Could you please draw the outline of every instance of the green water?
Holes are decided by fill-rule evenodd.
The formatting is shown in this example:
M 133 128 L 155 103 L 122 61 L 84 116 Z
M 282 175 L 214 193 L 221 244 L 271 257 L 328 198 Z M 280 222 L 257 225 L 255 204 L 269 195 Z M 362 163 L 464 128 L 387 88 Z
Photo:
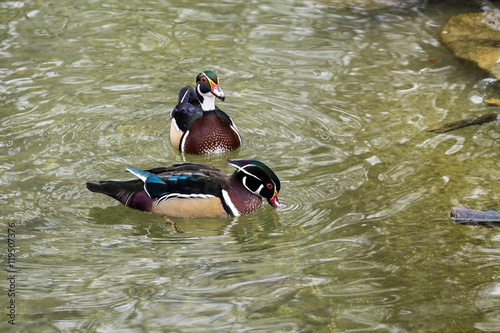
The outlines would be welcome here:
M 327 5 L 326 1 L 223 1 L 218 3 L 191 1 L 47 1 L 0 1 L 0 185 L 0 217 L 4 234 L 0 259 L 4 273 L 0 303 L 6 314 L 0 322 L 1 331 L 48 332 L 414 332 L 423 330 L 457 332 L 500 332 L 500 229 L 456 225 L 447 217 L 452 206 L 499 209 L 500 124 L 492 123 L 438 135 L 425 132 L 437 124 L 492 112 L 482 100 L 500 95 L 499 83 L 472 64 L 456 59 L 440 41 L 439 34 L 447 19 L 456 14 L 481 10 L 478 4 L 461 1 L 416 1 L 409 5 L 371 11 Z M 85 181 L 95 179 L 130 179 L 125 167 L 151 168 L 183 161 L 207 163 L 230 173 L 226 158 L 259 159 L 271 167 L 283 182 L 279 200 L 285 207 L 276 210 L 266 204 L 254 214 L 233 219 L 175 220 L 184 233 L 175 235 L 159 216 L 130 210 L 109 198 L 86 191 Z M 219 75 L 227 100 L 217 105 L 233 117 L 244 140 L 241 150 L 220 156 L 183 156 L 169 145 L 169 114 L 182 87 L 192 83 L 201 70 L 214 70 Z M 8 297 L 8 223 L 15 223 L 15 297 Z M 8 323 L 9 301 L 16 300 L 15 326 Z

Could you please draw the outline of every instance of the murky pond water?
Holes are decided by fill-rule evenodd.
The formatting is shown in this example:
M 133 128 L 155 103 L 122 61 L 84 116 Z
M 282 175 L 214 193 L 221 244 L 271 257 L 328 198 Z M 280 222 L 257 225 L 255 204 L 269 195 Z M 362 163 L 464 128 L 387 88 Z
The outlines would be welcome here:
M 482 10 L 478 4 L 465 1 L 426 1 L 371 11 L 327 5 L 326 1 L 272 1 L 268 0 L 207 2 L 191 1 L 47 1 L 0 1 L 0 85 L 1 93 L 0 148 L 0 216 L 5 237 L 9 224 L 15 224 L 15 262 L 9 267 L 7 238 L 2 242 L 3 290 L 0 300 L 5 313 L 0 328 L 29 332 L 290 332 L 412 332 L 422 330 L 500 332 L 500 229 L 457 225 L 448 218 L 450 207 L 457 205 L 475 209 L 500 208 L 498 151 L 500 124 L 493 123 L 438 135 L 425 132 L 437 124 L 492 112 L 483 99 L 500 96 L 500 85 L 486 73 L 454 57 L 438 37 L 447 19 L 455 14 Z M 267 204 L 254 214 L 233 219 L 175 220 L 185 233 L 175 235 L 159 216 L 130 210 L 109 198 L 86 191 L 85 181 L 95 179 L 131 179 L 124 167 L 148 168 L 183 161 L 207 163 L 230 173 L 226 158 L 259 159 L 269 165 L 283 181 L 280 199 L 285 207 L 275 210 Z M 244 140 L 241 150 L 219 156 L 182 156 L 169 145 L 169 112 L 176 103 L 178 91 L 204 69 L 217 71 L 227 98 L 217 104 L 234 118 Z M 10 270 L 15 269 L 15 296 L 8 296 Z M 15 327 L 8 323 L 11 299 L 15 301 Z

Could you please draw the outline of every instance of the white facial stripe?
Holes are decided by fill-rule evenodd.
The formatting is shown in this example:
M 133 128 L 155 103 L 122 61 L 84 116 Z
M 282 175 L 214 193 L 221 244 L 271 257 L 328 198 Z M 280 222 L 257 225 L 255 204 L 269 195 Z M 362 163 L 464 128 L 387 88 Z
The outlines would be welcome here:
M 227 191 L 223 190 L 222 189 L 222 193 L 223 199 L 225 203 L 229 208 L 233 216 L 240 216 L 240 214 L 233 203 L 232 202 L 229 195 Z
M 229 163 L 230 165 L 234 166 L 237 170 L 242 172 L 255 178 L 259 180 L 259 181 L 263 181 L 255 175 L 245 170 L 245 168 L 250 166 L 252 165 L 246 165 L 242 167 L 239 166 L 235 164 Z
M 246 188 L 251 192 L 258 195 L 261 195 L 259 194 L 262 189 L 264 185 L 262 184 L 260 185 L 256 191 L 252 191 L 247 185 L 246 183 L 247 177 L 245 177 L 247 176 L 243 177 L 242 182 L 245 187 Z

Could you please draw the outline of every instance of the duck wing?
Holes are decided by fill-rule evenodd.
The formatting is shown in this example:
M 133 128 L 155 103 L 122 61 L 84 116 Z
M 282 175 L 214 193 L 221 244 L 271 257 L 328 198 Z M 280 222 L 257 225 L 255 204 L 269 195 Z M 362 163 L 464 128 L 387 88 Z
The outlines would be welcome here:
M 221 197 L 223 189 L 229 188 L 229 177 L 219 170 L 204 165 L 187 163 L 185 164 L 179 164 L 164 168 L 157 168 L 149 170 L 140 170 L 136 168 L 127 168 L 127 170 L 134 174 L 144 182 L 144 189 L 151 199 L 156 199 L 157 205 L 166 200 L 173 198 L 204 198 Z
M 216 114 L 222 119 L 229 124 L 229 125 L 234 127 L 234 124 L 232 120 L 229 115 L 228 115 L 223 111 L 216 106 L 215 111 Z
M 190 86 L 186 86 L 180 90 L 178 101 L 178 103 L 171 112 L 171 117 L 175 119 L 177 125 L 182 132 L 188 131 L 192 123 L 203 115 L 203 111 L 194 88 Z

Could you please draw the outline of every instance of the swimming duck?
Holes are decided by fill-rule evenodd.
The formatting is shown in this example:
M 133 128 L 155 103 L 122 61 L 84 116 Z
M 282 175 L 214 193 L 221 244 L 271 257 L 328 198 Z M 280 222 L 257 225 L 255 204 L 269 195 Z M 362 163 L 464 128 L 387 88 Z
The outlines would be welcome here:
M 145 170 L 130 167 L 126 169 L 140 179 L 125 181 L 90 181 L 86 183 L 87 188 L 93 192 L 102 193 L 112 197 L 128 207 L 151 213 L 156 213 L 168 216 L 192 218 L 212 218 L 240 216 L 254 212 L 261 206 L 262 198 L 266 198 L 270 205 L 276 208 L 280 206 L 277 196 L 280 189 L 280 181 L 273 171 L 263 163 L 255 160 L 229 160 L 228 163 L 237 169 L 230 177 L 218 169 L 203 164 L 185 163 Z
M 215 98 L 217 97 L 224 102 L 225 96 L 219 84 L 219 80 L 215 73 L 211 71 L 206 71 L 197 75 L 196 80 L 196 87 L 187 86 L 182 89 L 179 94 L 178 103 L 171 112 L 172 122 L 171 120 L 170 139 L 172 145 L 182 152 L 193 154 L 211 154 L 231 151 L 237 149 L 241 144 L 241 138 L 235 125 L 229 116 L 215 105 Z

